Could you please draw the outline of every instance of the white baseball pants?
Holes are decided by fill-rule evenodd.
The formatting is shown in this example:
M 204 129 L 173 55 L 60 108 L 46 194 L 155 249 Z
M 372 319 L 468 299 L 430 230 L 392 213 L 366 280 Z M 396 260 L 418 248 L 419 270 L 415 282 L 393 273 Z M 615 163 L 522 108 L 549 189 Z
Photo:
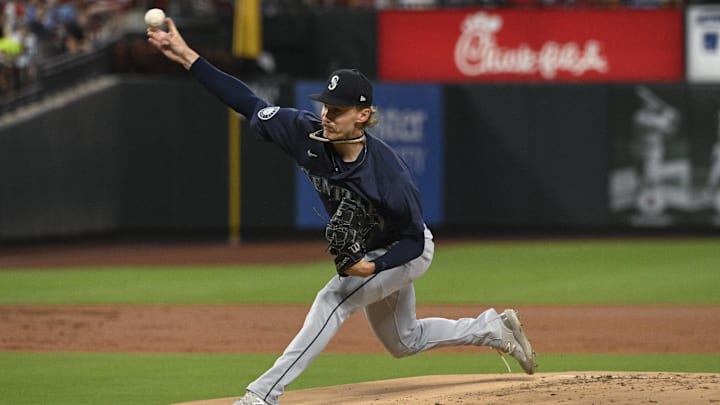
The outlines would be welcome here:
M 464 318 L 456 320 L 441 318 L 416 319 L 414 282 L 428 270 L 434 254 L 434 244 L 431 232 L 426 227 L 424 252 L 421 256 L 397 268 L 389 269 L 367 278 L 334 276 L 317 295 L 308 313 L 301 329 L 272 367 L 246 388 L 270 404 L 277 404 L 287 385 L 300 375 L 324 349 L 332 337 L 337 333 L 343 322 L 359 309 L 364 308 L 369 323 L 377 338 L 393 356 L 399 358 L 438 347 L 458 345 L 486 345 L 501 334 L 501 320 L 494 309 L 489 309 L 476 318 Z M 383 249 L 367 253 L 366 259 L 371 260 L 385 253 Z

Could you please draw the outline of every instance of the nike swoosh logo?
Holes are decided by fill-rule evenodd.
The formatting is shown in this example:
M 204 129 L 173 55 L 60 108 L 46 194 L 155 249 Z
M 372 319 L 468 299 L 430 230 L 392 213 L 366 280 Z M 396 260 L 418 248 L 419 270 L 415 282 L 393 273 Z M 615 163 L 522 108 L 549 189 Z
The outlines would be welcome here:
M 309 149 L 308 148 L 307 153 L 308 157 L 313 158 L 318 158 L 318 155 L 314 153 Z

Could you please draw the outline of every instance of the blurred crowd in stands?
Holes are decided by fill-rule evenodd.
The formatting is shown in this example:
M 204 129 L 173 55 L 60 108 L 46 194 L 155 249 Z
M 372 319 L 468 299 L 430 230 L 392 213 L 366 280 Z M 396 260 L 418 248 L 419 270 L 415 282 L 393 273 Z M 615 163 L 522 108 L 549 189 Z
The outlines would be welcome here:
M 116 32 L 114 23 L 121 12 L 133 7 L 132 2 L 121 0 L 0 0 L 0 94 L 10 93 L 31 82 L 36 74 L 37 65 L 40 60 L 64 54 L 71 54 L 85 52 L 91 50 L 99 44 L 107 41 Z
M 323 6 L 385 9 L 392 8 L 412 8 L 465 7 L 486 7 L 491 6 L 514 7 L 561 6 L 572 7 L 617 7 L 615 6 L 650 8 L 661 7 L 672 7 L 681 6 L 683 0 L 301 0 L 305 6 Z M 292 4 L 298 4 L 299 0 L 271 0 L 262 2 L 264 5 L 278 9 L 284 7 L 292 7 Z M 282 7 L 277 6 L 282 3 Z
M 309 8 L 329 7 L 334 8 L 382 9 L 416 9 L 439 8 L 468 7 L 551 7 L 555 6 L 564 7 L 622 7 L 645 8 L 681 7 L 686 0 L 262 0 L 264 15 L 275 15 L 283 13 L 295 12 Z M 720 0 L 707 0 L 719 2 Z
M 48 58 L 90 51 L 122 34 L 124 16 L 134 11 L 133 17 L 141 22 L 141 15 L 148 8 L 159 7 L 169 11 L 169 15 L 194 15 L 215 13 L 225 18 L 232 18 L 235 0 L 0 0 L 0 97 L 11 96 L 15 91 L 32 82 L 36 78 L 38 62 Z M 505 7 L 530 7 L 555 6 L 578 7 L 681 7 L 683 0 L 261 0 L 263 14 L 291 13 L 299 8 L 304 10 L 324 7 L 380 9 L 397 8 L 478 7 L 500 6 Z

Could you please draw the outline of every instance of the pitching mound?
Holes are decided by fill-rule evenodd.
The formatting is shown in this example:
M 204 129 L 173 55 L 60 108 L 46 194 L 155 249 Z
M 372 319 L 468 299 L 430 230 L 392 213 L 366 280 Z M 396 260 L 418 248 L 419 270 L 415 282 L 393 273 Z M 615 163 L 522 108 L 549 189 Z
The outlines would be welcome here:
M 708 404 L 720 402 L 720 374 L 676 373 L 583 372 L 541 373 L 533 376 L 500 374 L 427 376 L 378 381 L 293 391 L 289 391 L 282 398 L 282 403 L 291 405 L 310 404 L 338 404 L 349 405 L 372 404 L 428 404 L 433 405 L 464 404 L 566 404 L 570 403 L 617 404 L 643 403 L 678 404 Z M 231 405 L 238 398 L 226 398 L 191 402 L 176 405 Z

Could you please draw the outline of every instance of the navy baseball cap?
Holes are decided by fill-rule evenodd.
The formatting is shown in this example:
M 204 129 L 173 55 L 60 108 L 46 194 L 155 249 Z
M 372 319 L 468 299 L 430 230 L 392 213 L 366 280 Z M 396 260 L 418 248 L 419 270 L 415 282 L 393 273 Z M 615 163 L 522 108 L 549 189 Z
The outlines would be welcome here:
M 368 78 L 356 69 L 340 69 L 331 73 L 327 81 L 325 89 L 322 93 L 309 95 L 309 98 L 326 104 L 341 106 L 360 106 L 369 107 L 372 105 L 373 91 L 372 85 Z

